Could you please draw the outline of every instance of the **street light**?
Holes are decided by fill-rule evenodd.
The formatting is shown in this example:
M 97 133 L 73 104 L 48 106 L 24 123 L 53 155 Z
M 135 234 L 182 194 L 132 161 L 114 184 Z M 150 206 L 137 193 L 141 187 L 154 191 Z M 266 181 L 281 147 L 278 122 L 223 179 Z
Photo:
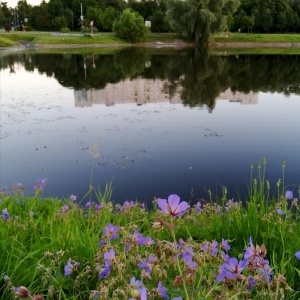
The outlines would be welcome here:
M 81 27 L 83 30 L 83 15 L 82 2 L 81 4 L 81 18 L 80 16 L 81 20 Z

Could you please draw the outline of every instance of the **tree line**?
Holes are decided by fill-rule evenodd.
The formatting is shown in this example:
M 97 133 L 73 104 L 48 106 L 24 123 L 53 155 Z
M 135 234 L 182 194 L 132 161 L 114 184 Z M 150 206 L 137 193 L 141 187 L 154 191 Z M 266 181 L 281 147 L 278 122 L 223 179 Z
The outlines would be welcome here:
M 94 31 L 109 32 L 116 31 L 116 24 L 122 20 L 121 24 L 118 24 L 119 28 L 132 27 L 136 26 L 139 32 L 145 21 L 151 21 L 151 32 L 176 32 L 184 35 L 196 42 L 205 42 L 212 33 L 224 31 L 241 32 L 271 33 L 300 32 L 300 0 L 224 0 L 220 1 L 212 0 L 121 0 L 55 0 L 43 1 L 37 6 L 32 6 L 25 0 L 19 0 L 16 7 L 8 7 L 7 2 L 1 2 L 0 17 L 0 25 L 9 24 L 13 27 L 22 24 L 26 25 L 30 28 L 41 31 L 60 30 L 65 27 L 75 31 L 89 30 L 90 21 L 93 20 Z

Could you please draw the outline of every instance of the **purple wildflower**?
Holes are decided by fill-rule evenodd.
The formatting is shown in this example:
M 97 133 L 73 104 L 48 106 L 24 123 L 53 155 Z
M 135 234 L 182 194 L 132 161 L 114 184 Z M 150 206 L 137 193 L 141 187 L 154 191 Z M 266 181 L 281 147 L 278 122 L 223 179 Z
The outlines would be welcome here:
M 108 251 L 110 252 L 105 252 L 104 255 L 105 262 L 106 261 L 110 263 L 113 263 L 115 260 L 115 252 L 113 248 L 112 248 Z
M 160 207 L 161 211 L 169 215 L 174 216 L 182 216 L 186 210 L 190 207 L 187 202 L 184 201 L 180 203 L 180 197 L 174 194 L 168 197 L 168 200 L 159 198 L 157 201 L 158 206 Z
M 153 244 L 155 243 L 153 239 L 150 237 L 145 237 L 143 241 L 145 246 L 148 248 Z
M 281 209 L 277 209 L 276 211 L 279 215 L 283 215 L 286 213 Z
M 63 212 L 65 212 L 69 210 L 69 206 L 67 205 L 63 205 L 60 210 Z
M 293 192 L 289 190 L 287 190 L 285 194 L 285 198 L 289 200 L 293 199 Z
M 222 241 L 221 246 L 224 250 L 224 251 L 228 252 L 230 249 L 230 245 L 228 244 L 228 240 L 224 240 L 222 237 Z
M 258 270 L 260 271 L 262 276 L 266 279 L 266 281 L 270 282 L 271 280 L 271 275 L 275 273 L 274 272 L 271 268 L 269 264 L 269 261 L 267 260 L 260 259 L 258 264 L 257 265 Z
M 70 200 L 75 202 L 77 200 L 77 196 L 75 195 L 71 195 L 70 198 Z
M 73 264 L 72 266 L 72 264 L 69 260 L 67 264 L 64 268 L 65 274 L 63 275 L 68 276 L 72 273 Z
M 100 203 L 96 205 L 95 208 L 97 211 L 101 210 L 103 206 L 103 203 Z
M 101 239 L 98 244 L 98 246 L 107 245 L 108 243 L 102 239 Z
M 119 229 L 118 227 L 113 225 L 113 224 L 109 223 L 111 224 L 106 225 L 108 226 L 103 229 L 103 234 L 109 238 L 116 239 L 118 238 L 118 234 L 117 234 Z
M 137 266 L 142 269 L 150 275 L 151 275 L 152 270 L 152 266 L 156 259 L 156 256 L 150 255 L 149 256 L 147 261 L 142 260 Z
M 165 287 L 163 287 L 161 282 L 159 281 L 157 289 L 157 295 L 161 297 L 161 298 L 165 298 L 167 299 L 169 298 L 169 294 L 168 296 L 167 291 Z
M 142 234 L 137 232 L 139 231 L 137 230 L 135 230 L 132 236 L 131 234 L 130 236 L 132 239 L 132 243 L 135 244 L 140 245 L 138 246 L 143 246 L 144 244 L 144 238 Z
M 209 249 L 210 250 L 210 254 L 212 257 L 216 255 L 218 252 L 218 242 L 215 240 L 214 239 L 212 243 L 203 244 L 202 247 L 203 250 Z
M 195 210 L 199 213 L 203 212 L 202 211 L 202 206 L 201 202 L 197 202 L 197 204 L 195 206 Z
M 130 281 L 130 286 L 135 289 L 136 289 L 142 286 L 142 281 L 139 280 L 135 280 L 135 277 L 132 277 Z
M 103 279 L 107 277 L 110 273 L 110 265 L 108 264 L 107 263 L 103 269 L 102 268 L 99 275 L 100 279 Z
M 300 260 L 300 251 L 299 251 L 295 253 L 295 257 Z
M 190 263 L 192 261 L 193 251 L 192 247 L 185 247 L 185 249 L 183 253 L 182 252 L 182 257 L 185 262 L 186 263 Z
M 35 217 L 35 213 L 33 211 L 29 211 L 29 215 L 33 217 L 34 215 Z
M 191 261 L 187 263 L 187 265 L 192 271 L 196 271 L 196 270 L 198 266 L 198 264 L 196 262 L 192 261 Z
M 178 242 L 177 249 L 181 249 L 185 243 L 184 242 L 181 238 L 180 238 Z
M 34 186 L 34 190 L 37 195 L 42 193 L 43 192 L 43 188 L 46 186 L 47 180 L 46 178 L 42 179 L 37 179 Z
M 238 262 L 237 258 L 230 258 L 227 263 L 224 263 L 220 268 L 219 274 L 218 275 L 216 279 L 218 282 L 223 281 L 224 281 L 226 277 L 227 279 L 238 278 L 244 269 L 246 265 L 246 261 L 242 260 L 243 261 Z
M 78 268 L 80 264 L 80 262 L 75 262 L 73 265 L 72 263 L 69 259 L 68 262 L 66 266 L 64 268 L 65 273 L 64 274 L 65 276 L 69 276 L 72 272 Z
M 253 277 L 251 275 L 248 279 L 248 288 L 246 288 L 250 291 L 252 291 L 254 287 L 256 284 L 256 283 Z
M 130 250 L 131 246 L 132 245 L 128 242 L 127 244 L 126 242 L 125 248 L 125 252 L 128 252 Z
M 128 202 L 130 201 L 125 201 L 122 207 L 121 206 L 121 210 L 122 210 L 126 212 L 130 211 L 130 209 L 134 206 L 134 202 L 132 201 Z
M 182 297 L 176 297 L 171 300 L 183 300 Z
M 7 208 L 6 208 L 2 210 L 2 215 L 5 220 L 9 220 L 10 218 L 10 216 L 7 210 Z
M 256 249 L 253 244 L 252 239 L 252 237 L 250 237 L 250 246 L 245 250 L 244 255 L 244 259 L 248 260 L 246 261 L 251 261 L 256 257 L 257 253 L 256 254 Z
M 221 253 L 222 259 L 223 257 L 224 262 L 228 262 L 229 258 L 230 258 L 229 255 L 222 251 Z
M 285 198 L 289 200 L 291 200 L 295 197 L 294 196 L 292 191 L 286 191 L 285 194 Z
M 90 208 L 91 206 L 91 202 L 89 200 L 85 205 L 86 208 Z

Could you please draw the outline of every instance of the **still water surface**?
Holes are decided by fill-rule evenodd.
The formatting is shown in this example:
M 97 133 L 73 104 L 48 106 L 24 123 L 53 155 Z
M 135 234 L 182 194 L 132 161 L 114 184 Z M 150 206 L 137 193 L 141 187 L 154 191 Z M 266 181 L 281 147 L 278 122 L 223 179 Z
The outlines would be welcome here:
M 25 194 L 32 194 L 34 181 L 38 178 L 48 178 L 48 183 L 43 195 L 47 196 L 68 197 L 73 193 L 80 199 L 88 191 L 92 173 L 93 185 L 103 190 L 106 183 L 113 183 L 113 200 L 118 203 L 128 200 L 150 201 L 155 197 L 165 197 L 176 192 L 182 199 L 195 201 L 200 198 L 207 198 L 207 190 L 220 194 L 222 185 L 227 187 L 229 197 L 237 198 L 237 190 L 243 199 L 246 195 L 251 163 L 257 164 L 265 156 L 267 160 L 267 178 L 274 186 L 281 175 L 281 164 L 286 160 L 285 182 L 290 189 L 297 190 L 300 182 L 300 56 L 230 56 L 210 55 L 197 50 L 149 52 L 145 50 L 127 49 L 108 54 L 67 54 L 15 53 L 1 56 L 1 84 L 0 187 L 8 187 L 15 182 L 22 182 L 26 187 Z M 99 141 L 96 159 L 91 152 L 93 145 Z

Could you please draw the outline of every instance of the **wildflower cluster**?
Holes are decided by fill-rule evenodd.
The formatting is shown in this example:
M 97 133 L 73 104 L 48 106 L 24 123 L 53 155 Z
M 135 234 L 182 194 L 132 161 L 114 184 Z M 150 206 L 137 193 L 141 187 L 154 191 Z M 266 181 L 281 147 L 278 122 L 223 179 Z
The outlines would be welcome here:
M 232 245 L 236 238 L 223 235 L 205 238 L 206 227 L 215 230 L 212 224 L 230 225 L 237 221 L 236 216 L 248 218 L 241 203 L 230 200 L 226 201 L 221 205 L 199 201 L 192 207 L 174 194 L 165 199 L 159 198 L 154 200 L 155 207 L 151 213 L 146 210 L 144 204 L 129 201 L 113 206 L 112 202 L 102 201 L 95 202 L 91 200 L 80 206 L 76 204 L 77 198 L 74 194 L 64 201 L 48 203 L 34 197 L 35 207 L 30 201 L 22 203 L 26 213 L 22 213 L 19 219 L 10 218 L 15 212 L 13 206 L 6 200 L 0 206 L 2 213 L 1 220 L 6 228 L 17 228 L 25 235 L 38 230 L 37 241 L 42 234 L 44 240 L 49 242 L 43 257 L 37 257 L 35 263 L 39 276 L 33 276 L 33 282 L 26 282 L 16 289 L 6 275 L 6 290 L 18 298 L 27 298 L 36 300 L 65 298 L 88 299 L 125 299 L 136 300 L 169 299 L 174 300 L 207 299 L 259 299 L 267 295 L 272 299 L 283 297 L 290 289 L 286 277 L 270 265 L 265 244 L 255 246 L 251 237 L 248 245 L 241 248 Z M 273 206 L 266 218 L 259 221 L 269 224 L 271 220 L 280 220 Z M 40 181 L 37 190 L 41 191 L 47 182 Z M 35 219 L 40 224 L 47 223 L 42 227 L 36 226 Z M 35 270 L 30 270 L 23 274 L 34 274 Z M 293 259 L 300 258 L 298 251 Z M 291 199 L 290 193 L 283 200 Z M 28 291 L 35 290 L 35 297 Z M 34 259 L 29 253 L 27 260 Z M 21 234 L 16 238 L 22 238 Z

